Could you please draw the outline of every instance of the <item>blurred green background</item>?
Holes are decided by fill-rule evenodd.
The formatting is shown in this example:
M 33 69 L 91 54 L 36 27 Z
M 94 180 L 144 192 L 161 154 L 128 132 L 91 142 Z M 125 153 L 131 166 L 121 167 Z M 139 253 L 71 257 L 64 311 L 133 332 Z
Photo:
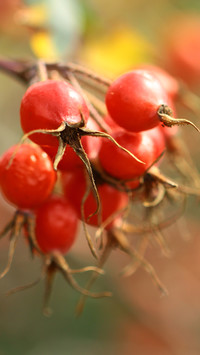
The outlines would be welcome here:
M 8 297 L 4 295 L 8 289 L 36 280 L 41 268 L 39 259 L 32 260 L 22 238 L 18 244 L 13 264 L 10 273 L 1 281 L 0 294 L 0 355 L 13 354 L 18 355 L 60 355 L 127 354 L 146 355 L 196 355 L 200 353 L 200 248 L 197 201 L 193 198 L 194 211 L 189 211 L 187 222 L 183 219 L 168 231 L 170 237 L 169 242 L 173 251 L 171 259 L 163 258 L 159 249 L 151 248 L 148 253 L 148 258 L 155 267 L 161 279 L 170 292 L 168 298 L 161 298 L 150 278 L 143 270 L 139 270 L 133 277 L 126 279 L 119 276 L 120 267 L 126 264 L 127 258 L 118 252 L 114 252 L 107 265 L 105 277 L 99 279 L 94 289 L 99 290 L 111 290 L 114 294 L 112 299 L 93 300 L 88 299 L 83 315 L 77 319 L 75 309 L 79 296 L 65 282 L 60 275 L 57 276 L 51 300 L 51 306 L 54 312 L 50 318 L 45 318 L 41 312 L 44 287 L 43 283 L 29 290 Z M 109 77 L 113 77 L 142 62 L 155 63 L 159 61 L 164 64 L 162 53 L 162 32 L 171 20 L 181 13 L 198 13 L 200 9 L 200 1 L 166 0 L 156 0 L 152 2 L 147 0 L 114 1 L 96 0 L 0 0 L 0 56 L 12 59 L 26 59 L 45 58 L 46 60 L 77 61 L 92 69 Z M 21 83 L 1 72 L 0 77 L 0 128 L 0 154 L 19 140 L 22 134 L 19 122 L 19 105 L 26 88 Z M 76 246 L 67 259 L 73 268 L 94 263 L 88 251 L 86 243 L 80 230 Z M 183 136 L 197 162 L 199 155 L 199 139 L 195 132 L 186 129 Z M 1 199 L 0 204 L 0 224 L 2 228 L 12 216 L 14 209 Z M 0 242 L 0 266 L 2 270 L 7 261 L 8 238 Z M 88 278 L 82 275 L 78 280 L 83 286 Z M 186 242 L 182 237 L 188 237 Z

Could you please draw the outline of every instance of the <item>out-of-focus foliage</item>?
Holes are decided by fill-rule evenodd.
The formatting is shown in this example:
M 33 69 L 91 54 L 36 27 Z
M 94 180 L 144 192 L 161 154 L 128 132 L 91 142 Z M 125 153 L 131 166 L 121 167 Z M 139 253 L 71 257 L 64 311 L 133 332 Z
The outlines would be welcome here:
M 84 47 L 80 50 L 80 57 L 83 62 L 88 64 L 88 66 L 99 72 L 111 77 L 120 74 L 126 70 L 130 70 L 133 66 L 141 62 L 148 62 L 152 60 L 151 57 L 153 53 L 153 49 L 150 43 L 136 31 L 128 27 L 121 25 L 106 33 L 102 36 L 94 36 L 86 42 Z
M 104 279 L 105 284 L 98 282 L 96 290 L 111 289 L 115 294 L 112 300 L 88 300 L 85 311 L 80 319 L 75 319 L 74 310 L 79 296 L 68 287 L 61 278 L 57 278 L 51 302 L 54 313 L 51 319 L 44 318 L 41 313 L 43 289 L 43 284 L 30 290 L 6 298 L 3 293 L 10 288 L 33 281 L 38 277 L 40 266 L 38 258 L 31 259 L 23 239 L 19 243 L 12 270 L 6 279 L 1 280 L 0 299 L 0 355 L 31 355 L 100 354 L 173 355 L 196 355 L 200 353 L 200 290 L 199 253 L 200 247 L 198 226 L 195 219 L 198 212 L 198 208 L 189 212 L 190 228 L 183 219 L 173 228 L 169 230 L 171 248 L 173 252 L 172 259 L 168 260 L 161 257 L 159 250 L 150 249 L 148 256 L 163 282 L 169 290 L 168 298 L 161 298 L 148 276 L 141 269 L 130 279 L 120 278 L 116 271 L 116 265 L 123 267 L 125 262 L 116 251 L 108 264 L 108 273 Z M 162 62 L 162 26 L 166 28 L 169 20 L 181 11 L 200 11 L 200 0 L 157 0 L 153 1 L 145 0 L 27 0 L 0 0 L 0 55 L 11 58 L 32 59 L 37 57 L 49 60 L 78 61 L 110 77 L 115 76 L 141 62 Z M 19 110 L 21 98 L 25 90 L 24 86 L 4 74 L 0 73 L 1 96 L 0 101 L 0 149 L 1 153 L 12 144 L 17 143 L 22 133 L 19 124 Z M 87 252 L 87 246 L 80 234 L 76 248 L 69 260 L 74 267 L 93 262 Z M 194 158 L 198 159 L 199 136 L 185 127 L 185 143 L 189 146 Z M 0 215 L 1 227 L 12 215 L 13 209 L 0 199 Z M 6 263 L 8 242 L 3 240 L 0 245 L 1 271 Z M 176 236 L 178 235 L 194 237 L 187 243 Z

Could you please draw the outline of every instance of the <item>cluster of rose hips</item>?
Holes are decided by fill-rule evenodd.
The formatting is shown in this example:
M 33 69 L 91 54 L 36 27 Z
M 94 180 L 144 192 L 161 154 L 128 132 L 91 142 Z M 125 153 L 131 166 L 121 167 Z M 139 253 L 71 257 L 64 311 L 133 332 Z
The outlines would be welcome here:
M 189 124 L 199 129 L 188 120 L 175 118 L 174 102 L 179 97 L 179 85 L 176 79 L 158 67 L 148 66 L 138 68 L 124 74 L 112 82 L 73 64 L 65 65 L 39 63 L 38 66 L 25 67 L 13 73 L 30 84 L 22 99 L 20 108 L 21 126 L 25 134 L 20 144 L 13 146 L 0 157 L 0 184 L 3 196 L 17 208 L 15 216 L 0 235 L 5 236 L 10 230 L 10 243 L 8 263 L 4 271 L 0 275 L 1 279 L 9 271 L 18 237 L 22 232 L 32 252 L 42 258 L 45 264 L 40 277 L 46 276 L 45 311 L 55 271 L 60 271 L 72 287 L 82 294 L 78 310 L 81 311 L 86 296 L 97 297 L 110 296 L 111 292 L 93 293 L 89 290 L 99 274 L 103 273 L 102 267 L 113 249 L 117 248 L 129 255 L 131 262 L 122 272 L 126 275 L 132 275 L 140 265 L 150 274 L 153 280 L 162 292 L 166 292 L 151 264 L 143 256 L 151 239 L 150 234 L 166 253 L 167 245 L 161 230 L 175 221 L 182 213 L 185 195 L 189 193 L 195 194 L 198 189 L 181 186 L 167 178 L 159 171 L 159 164 L 166 149 L 180 162 L 185 161 L 180 152 L 180 146 L 176 141 L 177 125 Z M 74 246 L 79 222 L 82 221 L 86 238 L 91 252 L 97 260 L 96 265 L 76 270 L 70 268 L 64 256 Z M 72 275 L 76 273 L 87 271 L 93 272 L 85 288 L 79 286 Z M 143 224 L 132 224 L 132 216 L 135 212 L 134 208 L 143 212 Z M 178 205 L 182 207 L 167 219 L 165 213 L 165 205 Z M 95 239 L 89 234 L 88 225 L 96 227 Z M 131 233 L 140 237 L 137 246 L 133 246 Z M 29 284 L 10 291 L 12 292 L 32 286 Z M 105 104 L 101 100 L 106 89 Z M 187 174 L 183 167 L 181 172 Z M 25 143 L 29 137 L 30 141 Z

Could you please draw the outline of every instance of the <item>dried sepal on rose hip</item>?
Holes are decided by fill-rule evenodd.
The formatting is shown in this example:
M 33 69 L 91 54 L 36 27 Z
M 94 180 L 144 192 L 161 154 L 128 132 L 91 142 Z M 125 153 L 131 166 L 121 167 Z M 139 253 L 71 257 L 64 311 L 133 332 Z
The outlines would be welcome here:
M 62 158 L 58 164 L 57 168 L 61 171 L 67 171 L 72 170 L 78 168 L 78 167 L 83 168 L 84 166 L 83 162 L 75 152 L 72 147 L 68 146 L 67 146 L 62 157 Z M 86 135 L 81 138 L 83 148 L 89 159 L 91 161 L 95 160 L 98 154 L 101 144 L 102 140 L 98 137 L 94 138 Z M 51 146 L 41 146 L 44 151 L 48 154 L 52 161 L 53 163 L 55 160 L 58 148 L 58 144 L 57 143 L 57 147 Z M 89 117 L 88 123 L 87 124 L 87 128 L 92 130 L 96 130 L 96 132 L 99 128 L 97 124 Z
M 92 293 L 80 286 L 76 281 L 72 275 L 74 274 L 91 271 L 95 271 L 95 273 L 102 274 L 103 270 L 94 266 L 90 266 L 79 269 L 71 269 L 64 256 L 66 255 L 73 246 L 76 240 L 79 221 L 76 212 L 69 201 L 61 195 L 51 195 L 40 207 L 35 210 L 35 222 L 34 233 L 37 244 L 41 252 L 40 256 L 42 256 L 44 265 L 38 283 L 41 278 L 45 277 L 46 282 L 44 300 L 44 313 L 48 315 L 49 312 L 48 307 L 48 303 L 54 278 L 56 272 L 60 272 L 68 282 L 70 286 L 80 293 L 94 298 L 107 297 L 111 296 L 111 292 Z M 36 284 L 37 282 L 20 287 L 10 291 L 9 293 L 13 293 L 30 287 Z
M 99 228 L 101 224 L 105 224 L 105 228 L 109 229 L 118 222 L 118 219 L 121 219 L 122 212 L 128 204 L 128 196 L 125 192 L 119 191 L 112 186 L 97 178 L 95 178 L 101 203 L 101 210 L 99 215 L 92 215 L 96 207 L 96 203 L 92 193 L 88 185 L 87 176 L 85 173 L 84 169 L 75 169 L 70 172 L 66 172 L 61 175 L 62 186 L 64 195 L 70 200 L 77 213 L 79 219 L 83 219 L 83 212 L 84 214 L 84 218 L 88 224 L 92 225 Z M 87 193 L 88 186 L 89 188 Z
M 100 203 L 98 194 L 92 173 L 91 164 L 81 142 L 81 137 L 86 136 L 103 137 L 109 139 L 118 146 L 120 145 L 107 133 L 96 131 L 92 131 L 86 126 L 89 116 L 89 111 L 82 95 L 76 90 L 69 83 L 62 80 L 46 80 L 41 82 L 31 85 L 22 99 L 20 111 L 22 129 L 26 133 L 23 139 L 28 137 L 42 146 L 47 145 L 54 147 L 58 147 L 54 163 L 54 168 L 58 168 L 57 167 L 64 154 L 67 144 L 71 147 L 84 163 L 90 178 L 92 189 L 97 202 L 97 210 L 93 213 L 98 213 L 100 207 Z M 124 148 L 120 146 L 121 149 L 126 151 L 127 154 L 131 155 L 133 159 L 139 160 Z
M 34 144 L 23 144 L 19 147 L 14 145 L 3 154 L 0 158 L 0 188 L 5 199 L 17 208 L 16 214 L 0 234 L 0 238 L 6 235 L 10 230 L 10 244 L 8 262 L 6 268 L 0 275 L 1 279 L 9 270 L 11 264 L 17 241 L 23 226 L 27 225 L 31 226 L 31 210 L 37 207 L 47 199 L 53 190 L 56 180 L 56 174 L 54 170 L 52 162 L 46 153 L 38 146 Z M 33 245 L 35 244 L 34 238 L 30 234 L 30 244 Z
M 121 226 L 122 227 L 124 223 L 123 218 L 119 216 L 119 212 L 116 220 L 114 220 L 118 223 L 113 223 L 107 226 L 104 234 L 102 243 L 103 247 L 101 254 L 97 263 L 97 267 L 102 268 L 110 256 L 112 251 L 118 249 L 129 256 L 131 260 L 131 263 L 121 271 L 120 271 L 123 276 L 129 276 L 133 275 L 138 268 L 141 267 L 151 276 L 152 280 L 158 288 L 163 295 L 167 295 L 167 290 L 160 280 L 155 270 L 152 265 L 148 262 L 144 256 L 145 250 L 148 244 L 148 238 L 146 238 L 145 249 L 144 247 L 144 243 L 139 243 L 139 248 L 135 248 L 129 240 L 126 235 L 122 230 Z M 79 316 L 83 311 L 87 295 L 82 295 L 77 305 L 76 312 Z M 86 284 L 85 288 L 89 291 L 99 275 L 95 272 L 94 272 Z M 97 232 L 96 237 L 100 236 L 98 232 L 102 232 L 100 227 Z
M 128 240 L 123 232 L 122 233 L 121 227 L 123 224 L 123 217 L 126 213 L 129 201 L 128 195 L 124 192 L 118 190 L 100 179 L 96 179 L 97 187 L 101 202 L 101 213 L 99 217 L 95 215 L 88 219 L 95 208 L 95 201 L 93 196 L 89 190 L 87 194 L 87 179 L 83 169 L 77 169 L 68 173 L 69 172 L 62 173 L 62 182 L 64 195 L 71 201 L 80 219 L 84 217 L 88 224 L 98 227 L 96 237 L 97 239 L 101 238 L 101 244 L 102 242 L 102 237 L 104 230 L 106 235 L 106 243 L 104 248 L 97 263 L 97 267 L 102 267 L 113 249 L 118 248 L 127 254 L 130 258 L 138 261 L 138 265 L 140 265 L 149 273 L 150 273 L 153 280 L 162 292 L 167 293 L 163 285 L 162 285 L 153 268 L 135 249 Z M 86 286 L 88 290 L 92 285 L 98 275 L 94 273 Z M 80 302 L 78 313 L 80 313 L 84 303 L 85 297 Z
M 95 171 L 95 180 L 101 203 L 101 208 L 98 214 L 93 215 L 96 208 L 96 202 L 92 193 L 89 181 L 84 169 L 79 168 L 69 172 L 62 173 L 61 180 L 64 194 L 67 199 L 69 199 L 74 208 L 75 209 L 80 220 L 82 220 L 85 234 L 88 244 L 93 255 L 98 259 L 98 254 L 94 245 L 94 242 L 88 232 L 87 224 L 104 229 L 109 229 L 112 225 L 116 224 L 126 208 L 128 203 L 128 196 L 124 192 L 116 190 L 115 188 L 105 183 L 100 176 L 97 176 Z
M 118 125 L 127 130 L 133 132 L 145 131 L 157 126 L 161 123 L 169 127 L 176 125 L 192 125 L 196 130 L 200 130 L 191 122 L 183 118 L 173 118 L 173 110 L 170 97 L 162 84 L 154 74 L 146 70 L 138 69 L 126 73 L 115 79 L 108 89 L 106 96 L 106 105 L 109 113 L 112 118 Z

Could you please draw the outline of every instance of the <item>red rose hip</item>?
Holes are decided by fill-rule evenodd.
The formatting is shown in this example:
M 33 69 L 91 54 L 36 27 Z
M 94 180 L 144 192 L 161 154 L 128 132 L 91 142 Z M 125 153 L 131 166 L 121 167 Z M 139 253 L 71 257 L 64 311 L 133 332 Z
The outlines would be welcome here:
M 53 164 L 47 154 L 39 147 L 35 145 L 24 144 L 19 147 L 13 146 L 2 155 L 0 159 L 0 186 L 3 194 L 7 200 L 21 209 L 27 209 L 34 208 L 41 204 L 50 194 L 54 186 L 56 179 L 56 174 L 53 168 Z

